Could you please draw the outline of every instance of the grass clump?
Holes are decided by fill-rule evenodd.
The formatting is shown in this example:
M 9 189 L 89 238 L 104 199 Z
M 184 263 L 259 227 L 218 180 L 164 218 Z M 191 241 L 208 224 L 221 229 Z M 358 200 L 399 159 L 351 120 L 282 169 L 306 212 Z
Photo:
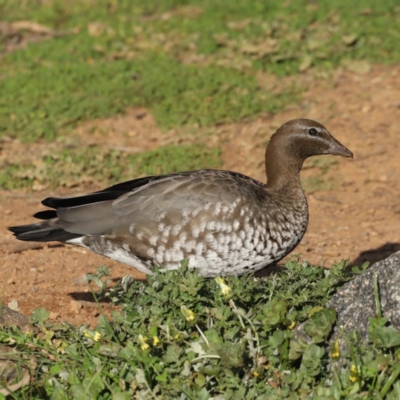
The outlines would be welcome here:
M 109 272 L 103 267 L 97 273 L 88 276 L 113 303 L 123 306 L 121 312 L 115 312 L 111 321 L 101 316 L 98 325 L 93 331 L 84 326 L 77 328 L 66 324 L 56 325 L 46 322 L 47 315 L 43 310 L 35 313 L 34 318 L 43 331 L 41 335 L 23 334 L 17 330 L 1 331 L 0 341 L 20 351 L 21 365 L 25 365 L 34 356 L 36 361 L 29 386 L 20 389 L 15 395 L 35 399 L 93 398 L 110 399 L 146 398 L 185 399 L 256 399 L 260 398 L 277 399 L 359 399 L 380 398 L 395 399 L 399 388 L 396 378 L 400 371 L 397 360 L 399 349 L 398 343 L 383 341 L 364 346 L 354 346 L 350 354 L 339 354 L 338 349 L 326 352 L 326 344 L 336 318 L 335 310 L 323 307 L 336 287 L 347 280 L 344 263 L 337 264 L 329 271 L 293 259 L 285 265 L 284 274 L 265 280 L 256 279 L 251 276 L 231 277 L 224 279 L 204 279 L 185 265 L 178 271 L 157 270 L 146 283 L 133 281 L 128 276 L 110 290 L 104 278 Z M 305 320 L 305 331 L 312 337 L 309 343 L 295 338 L 292 328 Z M 341 368 L 327 369 L 331 357 L 341 361 Z
M 105 185 L 115 183 L 116 180 L 128 180 L 148 175 L 172 173 L 187 170 L 192 170 L 208 168 L 217 168 L 221 166 L 220 151 L 218 147 L 211 148 L 200 144 L 181 146 L 166 146 L 151 151 L 130 155 L 124 152 L 98 146 L 92 146 L 81 148 L 66 149 L 56 152 L 50 152 L 27 163 L 17 163 L 4 166 L 0 174 L 0 189 L 13 189 L 29 187 L 41 188 L 46 187 L 73 187 L 79 185 L 90 184 Z

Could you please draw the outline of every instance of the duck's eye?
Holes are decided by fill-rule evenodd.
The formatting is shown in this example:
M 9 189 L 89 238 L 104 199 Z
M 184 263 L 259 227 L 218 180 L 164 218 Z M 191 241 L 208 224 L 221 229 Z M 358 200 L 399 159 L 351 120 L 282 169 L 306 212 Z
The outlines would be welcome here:
M 311 130 L 310 128 L 308 132 L 309 134 L 309 135 L 313 136 L 317 136 L 318 134 L 317 130 L 315 128 L 311 128 Z

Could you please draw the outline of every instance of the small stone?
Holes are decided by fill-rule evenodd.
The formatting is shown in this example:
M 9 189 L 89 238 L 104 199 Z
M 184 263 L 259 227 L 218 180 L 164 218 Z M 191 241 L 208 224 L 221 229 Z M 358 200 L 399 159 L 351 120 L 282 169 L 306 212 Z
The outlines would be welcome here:
M 72 313 L 79 314 L 83 306 L 82 305 L 80 302 L 73 300 L 70 302 L 70 306 L 69 308 Z
M 13 299 L 15 300 L 12 300 L 8 303 L 8 307 L 12 310 L 17 312 L 21 311 L 19 309 L 19 305 L 17 300 Z
M 342 41 L 345 45 L 350 46 L 354 45 L 357 41 L 358 39 L 358 35 L 356 34 L 349 34 L 351 35 L 346 35 L 342 37 Z
M 299 72 L 304 72 L 311 68 L 313 61 L 312 57 L 309 55 L 305 55 L 301 60 L 298 68 Z
M 15 280 L 12 278 L 11 278 L 7 280 L 7 285 L 15 284 Z
M 76 285 L 86 285 L 88 282 L 86 278 L 86 275 L 82 275 L 78 277 L 76 277 L 73 279 L 73 283 Z
M 371 111 L 372 107 L 369 105 L 364 105 L 361 110 L 363 113 L 367 113 Z
M 382 182 L 387 182 L 388 181 L 388 177 L 385 175 L 383 175 L 378 179 Z
M 347 61 L 343 61 L 344 66 L 351 72 L 361 75 L 368 74 L 366 73 L 370 72 L 371 68 L 370 64 L 366 61 L 362 60 L 345 60 Z
M 35 182 L 32 187 L 32 190 L 35 191 L 42 191 L 48 187 L 47 185 L 42 184 L 38 182 Z
M 37 268 L 33 267 L 31 267 L 30 270 L 32 272 L 37 272 Z
M 54 320 L 58 318 L 59 316 L 60 318 L 60 314 L 59 314 L 56 312 L 52 312 L 54 311 L 50 312 L 49 318 L 52 320 Z

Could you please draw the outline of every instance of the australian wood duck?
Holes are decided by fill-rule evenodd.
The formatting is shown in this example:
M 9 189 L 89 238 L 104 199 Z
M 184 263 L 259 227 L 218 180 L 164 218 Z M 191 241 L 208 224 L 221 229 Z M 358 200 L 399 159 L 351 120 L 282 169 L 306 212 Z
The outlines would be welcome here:
M 148 274 L 152 272 L 152 265 L 161 265 L 169 269 L 179 268 L 181 259 L 189 259 L 189 267 L 198 268 L 202 276 L 238 275 L 251 271 L 256 271 L 283 258 L 297 246 L 305 233 L 308 223 L 308 210 L 307 201 L 300 182 L 300 171 L 305 160 L 311 156 L 327 154 L 352 157 L 352 153 L 332 136 L 324 126 L 312 120 L 299 119 L 288 122 L 281 126 L 271 138 L 266 150 L 265 162 L 266 166 L 267 185 L 239 173 L 219 170 L 200 170 L 141 178 L 115 185 L 101 191 L 82 196 L 69 198 L 46 198 L 42 204 L 53 209 L 39 212 L 34 216 L 43 222 L 9 228 L 19 240 L 44 242 L 57 241 L 80 245 L 96 253 L 124 263 Z

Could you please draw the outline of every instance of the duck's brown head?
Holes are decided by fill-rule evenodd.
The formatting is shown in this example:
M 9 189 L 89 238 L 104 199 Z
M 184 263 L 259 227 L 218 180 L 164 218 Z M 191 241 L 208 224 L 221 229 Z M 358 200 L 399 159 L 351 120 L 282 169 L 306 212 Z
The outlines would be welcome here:
M 289 121 L 280 127 L 271 138 L 266 151 L 266 161 L 267 183 L 269 187 L 277 186 L 281 186 L 287 181 L 298 180 L 299 173 L 304 162 L 307 158 L 312 156 L 329 154 L 352 158 L 354 154 L 334 138 L 324 126 L 315 121 L 307 119 L 297 119 Z

